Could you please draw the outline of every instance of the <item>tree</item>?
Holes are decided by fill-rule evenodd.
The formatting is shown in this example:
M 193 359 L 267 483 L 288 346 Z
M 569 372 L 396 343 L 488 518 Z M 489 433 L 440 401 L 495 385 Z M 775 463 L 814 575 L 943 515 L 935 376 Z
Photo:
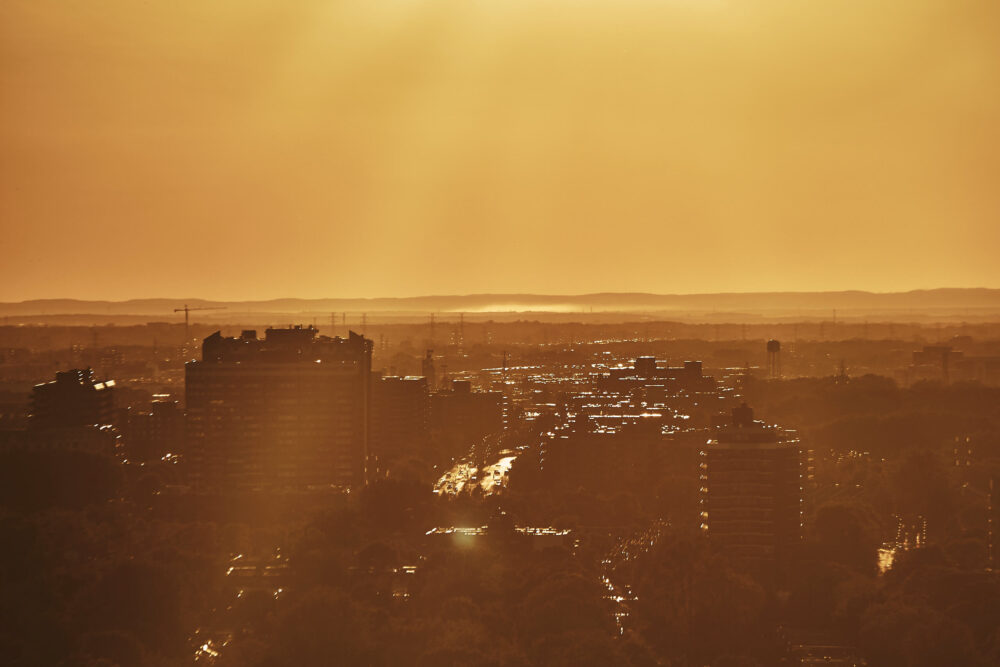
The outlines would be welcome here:
M 734 571 L 725 560 L 712 552 L 701 536 L 677 536 L 668 534 L 651 550 L 636 560 L 631 575 L 638 600 L 634 605 L 634 615 L 643 637 L 661 654 L 671 659 L 702 664 L 727 653 L 744 655 L 767 650 L 769 633 L 764 618 L 766 601 L 763 589 L 748 577 Z
M 856 503 L 839 503 L 835 502 L 821 506 L 816 513 L 811 536 L 811 555 L 847 566 L 862 574 L 874 575 L 877 569 L 878 548 L 880 543 L 879 527 L 872 511 L 869 507 Z
M 265 655 L 260 665 L 268 667 L 333 664 L 356 665 L 379 665 L 383 662 L 375 640 L 375 620 L 371 613 L 357 606 L 343 593 L 329 589 L 316 589 L 304 593 L 298 601 L 279 615 Z

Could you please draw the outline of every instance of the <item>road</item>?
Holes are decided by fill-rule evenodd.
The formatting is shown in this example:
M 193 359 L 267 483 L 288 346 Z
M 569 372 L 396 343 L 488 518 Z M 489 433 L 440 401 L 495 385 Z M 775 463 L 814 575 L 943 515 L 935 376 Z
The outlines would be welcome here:
M 624 634 L 625 624 L 630 614 L 629 603 L 637 600 L 630 584 L 622 582 L 615 576 L 617 567 L 646 553 L 654 547 L 669 524 L 661 520 L 657 520 L 648 528 L 627 537 L 618 538 L 615 546 L 602 561 L 601 584 L 608 590 L 604 597 L 614 603 L 614 617 L 620 634 Z
M 458 462 L 436 482 L 433 489 L 435 494 L 457 496 L 463 493 L 471 493 L 476 486 L 486 495 L 501 493 L 507 485 L 507 474 L 510 470 L 514 461 L 517 457 L 515 453 L 506 450 L 500 453 L 501 458 L 496 462 L 479 469 L 467 459 Z

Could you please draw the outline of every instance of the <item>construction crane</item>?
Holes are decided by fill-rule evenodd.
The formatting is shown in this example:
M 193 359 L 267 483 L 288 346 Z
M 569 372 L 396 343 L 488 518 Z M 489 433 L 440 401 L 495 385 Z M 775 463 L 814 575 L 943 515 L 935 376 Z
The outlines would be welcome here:
M 190 341 L 189 332 L 189 311 L 212 310 L 219 310 L 226 309 L 226 307 L 190 307 L 186 304 L 181 308 L 175 308 L 173 312 L 184 312 L 185 320 L 185 346 Z

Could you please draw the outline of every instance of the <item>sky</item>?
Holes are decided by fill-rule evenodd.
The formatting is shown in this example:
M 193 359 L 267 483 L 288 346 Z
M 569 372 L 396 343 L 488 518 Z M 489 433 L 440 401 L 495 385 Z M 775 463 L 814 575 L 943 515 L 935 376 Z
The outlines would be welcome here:
M 0 299 L 187 297 L 244 299 L 528 292 L 554 294 L 624 291 L 678 293 L 1000 286 L 1000 3 L 992 0 L 307 0 L 282 3 L 253 0 L 6 0 L 0 4 Z

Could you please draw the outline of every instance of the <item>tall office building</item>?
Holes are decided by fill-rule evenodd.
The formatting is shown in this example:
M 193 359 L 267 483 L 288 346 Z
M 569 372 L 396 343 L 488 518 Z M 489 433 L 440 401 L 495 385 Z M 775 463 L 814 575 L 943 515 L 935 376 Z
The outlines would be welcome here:
M 701 525 L 711 540 L 735 561 L 765 576 L 774 575 L 781 566 L 788 561 L 801 533 L 801 511 L 802 485 L 799 442 L 792 434 L 754 419 L 753 410 L 745 404 L 733 410 L 731 424 L 716 429 L 701 453 Z
M 348 339 L 319 336 L 313 327 L 268 330 L 261 341 L 254 331 L 244 331 L 240 338 L 222 337 L 218 331 L 203 341 L 202 360 L 186 364 L 187 452 L 195 488 L 205 491 L 294 490 L 357 486 L 365 482 L 368 451 L 372 341 L 350 331 Z

